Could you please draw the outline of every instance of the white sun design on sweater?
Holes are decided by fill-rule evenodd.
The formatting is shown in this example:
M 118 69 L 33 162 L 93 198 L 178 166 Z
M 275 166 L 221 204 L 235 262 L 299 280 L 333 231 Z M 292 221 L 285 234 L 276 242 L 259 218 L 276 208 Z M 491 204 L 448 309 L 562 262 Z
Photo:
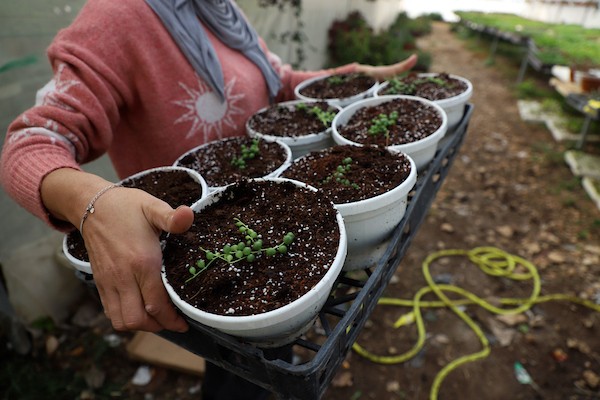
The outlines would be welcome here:
M 187 112 L 177 119 L 174 123 L 179 123 L 191 121 L 192 125 L 185 137 L 190 138 L 198 132 L 202 132 L 204 142 L 214 139 L 211 134 L 214 131 L 219 139 L 223 137 L 223 130 L 224 126 L 235 127 L 233 116 L 242 114 L 244 111 L 235 105 L 245 96 L 242 94 L 232 94 L 232 89 L 235 84 L 235 78 L 226 83 L 224 90 L 225 99 L 222 103 L 215 93 L 202 81 L 198 79 L 198 89 L 188 87 L 185 83 L 179 82 L 180 87 L 184 89 L 190 98 L 172 102 L 175 104 L 186 108 Z
M 42 104 L 58 107 L 71 112 L 73 108 L 60 99 L 61 96 L 66 99 L 75 103 L 80 103 L 80 101 L 68 93 L 71 88 L 80 84 L 80 81 L 74 80 L 64 79 L 63 75 L 64 71 L 67 66 L 64 63 L 59 65 L 58 69 L 54 78 L 47 87 L 44 88 L 46 92 L 43 97 Z

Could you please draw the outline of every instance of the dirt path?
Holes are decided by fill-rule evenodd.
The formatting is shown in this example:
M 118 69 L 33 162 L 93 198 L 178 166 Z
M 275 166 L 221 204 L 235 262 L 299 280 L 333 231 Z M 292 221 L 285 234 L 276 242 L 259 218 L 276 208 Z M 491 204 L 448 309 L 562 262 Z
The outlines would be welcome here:
M 562 160 L 563 145 L 556 143 L 544 127 L 523 122 L 519 117 L 516 99 L 511 91 L 515 84 L 518 67 L 497 59 L 494 66 L 486 66 L 487 52 L 479 54 L 467 49 L 446 24 L 435 24 L 433 34 L 421 39 L 420 47 L 433 55 L 432 71 L 453 73 L 470 79 L 475 89 L 471 101 L 475 107 L 465 142 L 424 223 L 385 294 L 390 297 L 410 298 L 426 283 L 422 276 L 421 263 L 426 256 L 439 249 L 470 249 L 481 246 L 493 246 L 531 261 L 537 267 L 542 279 L 542 294 L 563 293 L 589 298 L 600 297 L 600 214 Z M 527 313 L 502 321 L 493 314 L 471 305 L 466 311 L 483 330 L 491 343 L 491 354 L 482 360 L 464 365 L 451 372 L 440 385 L 439 399 L 499 400 L 516 399 L 573 399 L 598 398 L 600 367 L 600 314 L 565 302 L 548 302 L 535 306 Z M 330 400 L 353 399 L 428 399 L 434 378 L 443 367 L 456 358 L 480 350 L 481 344 L 471 330 L 449 310 L 426 309 L 424 313 L 427 338 L 423 350 L 409 361 L 394 365 L 375 364 L 353 352 L 324 397 Z M 520 283 L 486 276 L 463 258 L 446 258 L 435 264 L 432 273 L 438 280 L 460 286 L 494 302 L 503 297 L 528 297 L 531 291 L 531 281 Z M 415 325 L 395 330 L 392 325 L 407 309 L 379 306 L 357 341 L 377 354 L 397 355 L 410 350 L 417 338 Z M 515 377 L 514 362 L 521 362 L 539 387 L 537 391 L 530 385 L 520 384 Z

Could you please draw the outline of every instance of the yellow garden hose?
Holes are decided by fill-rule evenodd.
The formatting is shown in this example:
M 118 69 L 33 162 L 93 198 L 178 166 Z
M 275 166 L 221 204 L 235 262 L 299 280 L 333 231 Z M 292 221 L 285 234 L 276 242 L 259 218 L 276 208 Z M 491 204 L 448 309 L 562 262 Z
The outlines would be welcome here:
M 474 332 L 484 347 L 478 352 L 457 358 L 444 367 L 435 377 L 430 393 L 430 400 L 437 399 L 441 383 L 451 371 L 463 364 L 487 357 L 490 352 L 489 342 L 479 326 L 464 312 L 458 307 L 475 304 L 495 314 L 518 314 L 528 310 L 535 304 L 551 301 L 567 301 L 581 305 L 600 312 L 600 305 L 576 297 L 563 294 L 540 296 L 541 282 L 537 269 L 532 263 L 520 257 L 509 254 L 497 248 L 491 247 L 479 247 L 471 250 L 461 250 L 455 249 L 438 251 L 428 256 L 422 264 L 423 273 L 428 285 L 417 292 L 412 300 L 389 298 L 380 298 L 377 304 L 411 307 L 412 311 L 402 316 L 395 322 L 394 327 L 397 328 L 413 321 L 416 323 L 418 336 L 417 343 L 408 351 L 399 355 L 376 355 L 368 351 L 357 343 L 353 344 L 353 351 L 375 363 L 388 364 L 395 364 L 404 362 L 415 356 L 423 347 L 425 340 L 425 327 L 420 308 L 449 308 L 465 322 Z M 531 279 L 533 288 L 529 297 L 524 299 L 512 298 L 506 298 L 500 299 L 500 303 L 508 308 L 500 308 L 469 292 L 457 286 L 445 284 L 436 284 L 431 276 L 429 268 L 431 263 L 436 259 L 451 256 L 465 256 L 485 273 L 492 276 L 522 281 Z M 439 300 L 433 301 L 422 301 L 422 297 L 431 292 L 435 293 Z M 445 295 L 449 292 L 461 295 L 463 299 L 451 300 Z M 522 267 L 528 272 L 517 272 L 523 269 L 518 267 Z
M 585 112 L 593 116 L 600 110 L 600 100 L 598 100 L 590 99 L 584 107 L 584 112 Z

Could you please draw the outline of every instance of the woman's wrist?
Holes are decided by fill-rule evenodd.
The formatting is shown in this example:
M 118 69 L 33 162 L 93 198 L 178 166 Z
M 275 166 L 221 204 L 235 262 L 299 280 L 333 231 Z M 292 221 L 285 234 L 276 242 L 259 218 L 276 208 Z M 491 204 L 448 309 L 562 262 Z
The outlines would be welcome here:
M 52 217 L 60 220 L 69 222 L 76 227 L 81 226 L 81 220 L 94 196 L 97 194 L 112 183 L 96 175 L 70 168 L 62 168 L 51 172 L 43 179 L 40 190 L 41 198 L 44 205 Z

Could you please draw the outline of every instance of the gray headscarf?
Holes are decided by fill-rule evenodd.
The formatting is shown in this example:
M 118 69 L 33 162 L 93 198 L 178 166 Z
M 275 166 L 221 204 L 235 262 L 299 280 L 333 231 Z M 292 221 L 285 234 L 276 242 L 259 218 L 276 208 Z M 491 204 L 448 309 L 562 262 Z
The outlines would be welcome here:
M 215 36 L 229 47 L 239 51 L 258 66 L 265 78 L 271 100 L 275 97 L 281 87 L 281 82 L 279 76 L 268 61 L 258 42 L 258 35 L 238 9 L 228 0 L 145 0 L 162 21 L 164 25 L 189 61 L 199 76 L 204 79 L 223 101 L 224 99 L 224 78 L 220 63 L 215 51 L 198 19 L 213 32 Z

